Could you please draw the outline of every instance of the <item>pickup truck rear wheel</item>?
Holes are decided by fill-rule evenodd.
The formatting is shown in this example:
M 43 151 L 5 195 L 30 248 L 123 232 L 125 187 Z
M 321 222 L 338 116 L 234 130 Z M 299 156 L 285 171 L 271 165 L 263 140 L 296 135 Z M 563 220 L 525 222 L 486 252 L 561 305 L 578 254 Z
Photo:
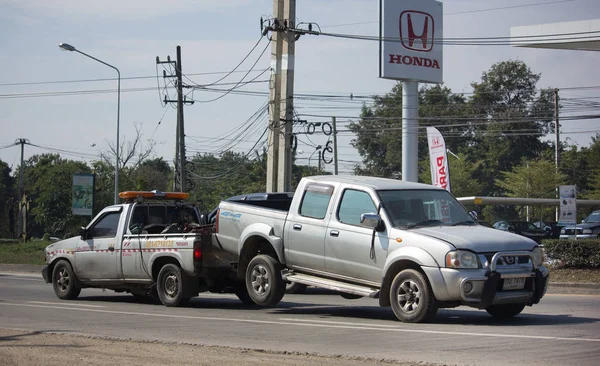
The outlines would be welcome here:
M 261 254 L 253 258 L 249 264 L 246 273 L 246 287 L 251 298 L 255 304 L 264 307 L 271 307 L 276 305 L 283 297 L 285 293 L 286 285 L 281 275 L 281 266 L 272 256 Z
M 399 272 L 392 281 L 390 293 L 391 306 L 396 317 L 403 322 L 412 323 L 417 323 L 431 321 L 435 316 L 437 312 L 437 301 L 427 280 L 422 273 L 412 269 L 406 269 Z
M 168 307 L 175 307 L 181 305 L 185 300 L 183 287 L 184 285 L 182 272 L 180 267 L 174 264 L 166 264 L 160 270 L 157 281 L 157 291 L 161 302 Z
M 493 305 L 485 309 L 491 315 L 499 319 L 504 319 L 513 317 L 519 314 L 525 308 L 525 304 L 503 304 L 501 305 Z
M 73 300 L 77 298 L 81 291 L 81 287 L 69 262 L 61 259 L 54 267 L 52 274 L 53 289 L 58 298 L 68 300 Z

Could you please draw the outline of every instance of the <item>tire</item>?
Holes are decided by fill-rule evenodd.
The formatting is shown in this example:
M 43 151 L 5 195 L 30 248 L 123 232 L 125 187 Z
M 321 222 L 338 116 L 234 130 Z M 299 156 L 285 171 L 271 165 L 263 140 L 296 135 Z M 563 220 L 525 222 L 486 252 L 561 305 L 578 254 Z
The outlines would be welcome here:
M 496 318 L 501 319 L 505 319 L 513 317 L 521 313 L 524 308 L 525 308 L 525 304 L 505 304 L 501 305 L 494 305 L 485 309 L 488 313 Z
M 286 291 L 284 291 L 288 294 L 300 294 L 305 292 L 308 286 L 307 285 L 294 282 L 286 282 Z
M 174 264 L 166 264 L 161 269 L 158 276 L 156 287 L 160 301 L 167 307 L 175 307 L 185 303 L 183 277 L 182 272 L 180 267 Z
M 408 323 L 416 323 L 427 322 L 433 320 L 437 312 L 437 301 L 425 276 L 421 273 L 412 269 L 406 269 L 399 272 L 392 281 L 390 292 L 390 296 L 391 306 L 395 315 L 400 321 Z
M 250 296 L 246 287 L 244 283 L 241 283 L 236 289 L 235 294 L 244 305 L 256 305 Z
M 64 260 L 60 260 L 54 267 L 52 274 L 53 289 L 58 298 L 66 300 L 73 300 L 77 298 L 81 291 L 81 287 L 70 263 Z
M 271 307 L 276 305 L 284 297 L 286 286 L 281 274 L 281 266 L 273 257 L 266 255 L 258 255 L 250 261 L 247 269 L 245 281 L 247 290 L 250 297 L 254 303 L 262 307 Z

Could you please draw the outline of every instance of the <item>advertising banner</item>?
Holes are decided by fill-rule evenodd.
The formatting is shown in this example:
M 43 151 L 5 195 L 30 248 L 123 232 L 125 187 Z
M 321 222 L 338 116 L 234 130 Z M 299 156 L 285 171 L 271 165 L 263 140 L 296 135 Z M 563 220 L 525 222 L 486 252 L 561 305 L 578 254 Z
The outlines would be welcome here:
M 430 0 L 380 0 L 380 77 L 398 80 L 411 80 L 428 83 L 443 83 L 443 47 L 442 43 L 443 33 L 443 6 L 441 2 Z
M 440 132 L 435 127 L 427 127 L 427 135 L 429 150 L 431 175 L 432 179 L 432 185 L 443 188 L 451 192 L 449 172 L 447 153 L 444 139 Z
M 559 224 L 577 224 L 576 215 L 576 185 L 560 185 L 559 188 L 560 208 L 559 219 Z
M 78 173 L 73 175 L 72 209 L 72 213 L 75 215 L 92 216 L 93 212 L 94 188 L 94 175 L 92 174 Z

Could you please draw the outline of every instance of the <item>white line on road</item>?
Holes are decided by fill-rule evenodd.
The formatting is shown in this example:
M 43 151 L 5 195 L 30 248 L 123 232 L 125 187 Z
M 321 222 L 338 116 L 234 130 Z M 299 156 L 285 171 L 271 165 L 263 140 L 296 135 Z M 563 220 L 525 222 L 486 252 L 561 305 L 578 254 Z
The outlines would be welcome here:
M 303 326 L 308 327 L 346 329 L 371 330 L 380 331 L 410 333 L 435 334 L 438 335 L 486 337 L 501 338 L 518 338 L 523 339 L 546 340 L 577 342 L 600 342 L 600 339 L 586 338 L 575 338 L 544 336 L 534 336 L 514 334 L 499 334 L 464 332 L 457 332 L 430 330 L 425 330 L 410 328 L 392 328 L 385 325 L 373 324 L 357 325 L 353 323 L 315 321 L 296 319 L 290 319 L 286 321 L 272 321 L 256 320 L 233 318 L 211 317 L 190 316 L 170 314 L 162 314 L 135 312 L 117 311 L 94 309 L 86 309 L 63 306 L 54 306 L 27 304 L 9 303 L 0 302 L 0 305 L 8 306 L 27 307 L 48 308 L 77 311 L 104 313 L 122 315 L 155 317 L 164 318 L 218 321 L 224 321 L 244 323 Z
M 75 303 L 71 303 L 68 305 L 84 307 L 99 308 L 103 308 L 107 306 L 98 305 L 94 305 Z M 34 304 L 53 305 L 61 305 L 60 303 L 54 302 L 33 301 L 28 301 L 26 302 Z

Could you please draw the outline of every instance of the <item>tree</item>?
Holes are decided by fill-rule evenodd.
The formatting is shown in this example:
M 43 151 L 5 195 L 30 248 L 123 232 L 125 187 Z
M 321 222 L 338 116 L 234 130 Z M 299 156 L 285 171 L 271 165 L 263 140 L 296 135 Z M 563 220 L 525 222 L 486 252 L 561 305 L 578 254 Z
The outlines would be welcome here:
M 73 174 L 78 173 L 91 173 L 90 169 L 85 163 L 63 159 L 57 154 L 43 154 L 34 156 L 27 160 L 24 175 L 24 186 L 25 192 L 31 200 L 30 214 L 33 219 L 33 225 L 27 229 L 31 235 L 40 237 L 46 232 L 57 235 L 68 235 L 76 233 L 80 227 L 89 221 L 89 217 L 76 216 L 71 213 Z
M 543 91 L 538 95 L 536 87 L 541 75 L 533 73 L 524 62 L 511 60 L 496 63 L 487 71 L 483 73 L 481 81 L 472 83 L 474 93 L 470 101 L 475 116 L 473 123 L 474 142 L 469 155 L 482 157 L 484 161 L 478 178 L 484 182 L 487 194 L 499 194 L 494 184 L 497 171 L 509 171 L 524 158 L 529 159 L 538 158 L 546 146 L 540 139 L 550 128 L 554 109 L 550 90 Z
M 0 203 L 2 208 L 0 210 L 0 237 L 14 237 L 13 229 L 14 225 L 13 221 L 14 215 L 14 204 L 16 196 L 14 189 L 14 180 L 10 175 L 11 168 L 4 162 L 0 160 Z
M 355 133 L 356 137 L 352 141 L 352 145 L 357 149 L 363 160 L 363 166 L 356 167 L 355 173 L 359 175 L 369 175 L 400 178 L 402 169 L 402 88 L 400 82 L 393 87 L 391 92 L 386 94 L 382 97 L 375 96 L 373 106 L 369 107 L 365 105 L 362 110 L 360 120 L 349 125 L 349 129 Z M 459 94 L 453 94 L 449 88 L 439 85 L 421 87 L 419 91 L 419 113 L 421 126 L 437 126 L 442 133 L 449 137 L 448 143 L 449 149 L 460 150 L 461 146 L 469 144 L 469 126 L 465 126 L 464 114 L 468 113 L 469 108 L 464 97 Z M 428 160 L 428 153 L 425 129 L 419 129 L 419 158 Z
M 169 187 L 172 183 L 172 179 L 173 171 L 165 160 L 162 157 L 143 161 L 139 166 L 132 174 L 135 181 L 135 190 L 153 190 L 155 189 L 164 191 L 168 191 Z

